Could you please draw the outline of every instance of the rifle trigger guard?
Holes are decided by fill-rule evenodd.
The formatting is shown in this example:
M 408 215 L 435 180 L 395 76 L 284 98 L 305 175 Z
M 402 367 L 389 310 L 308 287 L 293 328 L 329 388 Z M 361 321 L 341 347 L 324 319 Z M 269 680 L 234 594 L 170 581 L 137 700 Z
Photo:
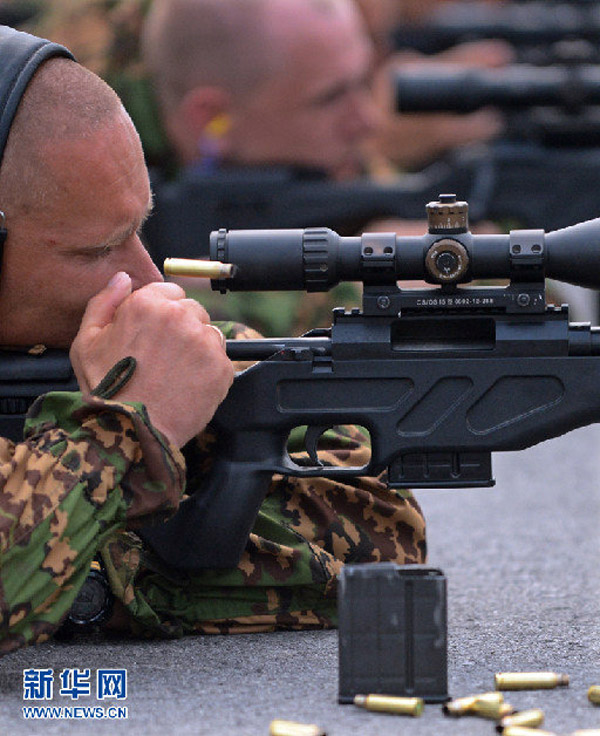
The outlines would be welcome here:
M 319 438 L 321 437 L 324 432 L 332 427 L 327 426 L 308 426 L 305 437 L 305 448 L 314 465 L 318 467 L 323 467 L 323 463 L 319 460 L 317 451 Z

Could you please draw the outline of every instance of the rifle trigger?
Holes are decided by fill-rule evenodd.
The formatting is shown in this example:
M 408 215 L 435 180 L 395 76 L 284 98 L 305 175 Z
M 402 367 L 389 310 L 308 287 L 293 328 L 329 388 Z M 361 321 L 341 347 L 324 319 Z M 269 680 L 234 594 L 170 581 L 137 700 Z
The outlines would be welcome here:
M 324 464 L 319 460 L 317 451 L 319 438 L 330 427 L 324 426 L 308 426 L 305 437 L 305 448 L 314 465 L 321 468 Z

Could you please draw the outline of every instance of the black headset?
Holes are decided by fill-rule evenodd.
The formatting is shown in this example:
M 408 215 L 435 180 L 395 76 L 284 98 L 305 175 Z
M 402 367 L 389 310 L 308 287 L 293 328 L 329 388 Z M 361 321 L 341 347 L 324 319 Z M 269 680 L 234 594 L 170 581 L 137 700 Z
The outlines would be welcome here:
M 52 57 L 64 57 L 74 60 L 73 54 L 63 46 L 7 26 L 0 25 L 0 166 L 2 160 L 10 129 L 20 101 L 29 82 L 40 65 L 46 60 Z M 3 247 L 7 235 L 5 215 L 2 211 L 2 205 L 0 201 L 0 269 L 2 263 Z

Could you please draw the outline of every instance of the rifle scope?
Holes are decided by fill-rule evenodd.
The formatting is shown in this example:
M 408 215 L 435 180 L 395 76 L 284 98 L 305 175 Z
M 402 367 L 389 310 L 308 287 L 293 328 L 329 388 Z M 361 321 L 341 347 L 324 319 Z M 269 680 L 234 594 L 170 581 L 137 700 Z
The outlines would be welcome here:
M 524 3 L 450 2 L 441 4 L 424 20 L 418 23 L 403 22 L 392 34 L 394 47 L 398 49 L 413 48 L 424 53 L 436 53 L 466 40 L 494 38 L 506 40 L 516 46 L 547 45 L 570 37 L 597 42 L 600 38 L 600 9 L 596 2 L 551 2 L 544 0 Z
M 326 291 L 342 281 L 357 281 L 369 285 L 392 284 L 399 280 L 424 280 L 430 283 L 452 285 L 478 279 L 505 279 L 536 282 L 547 277 L 591 288 L 600 288 L 600 218 L 547 233 L 542 230 L 515 230 L 508 234 L 471 234 L 467 229 L 467 202 L 456 202 L 454 195 L 440 195 L 439 200 L 427 205 L 429 232 L 421 236 L 403 236 L 392 233 L 367 233 L 360 236 L 344 237 L 327 228 L 212 231 L 210 238 L 210 259 L 235 265 L 235 275 L 230 278 L 212 279 L 212 289 L 221 291 L 284 290 Z
M 397 112 L 453 111 L 466 113 L 491 105 L 507 110 L 526 109 L 536 107 L 558 107 L 568 110 L 575 110 L 587 105 L 600 104 L 600 66 L 592 65 L 539 67 L 525 64 L 516 65 L 495 69 L 465 69 L 444 65 L 411 66 L 394 72 L 393 79 Z

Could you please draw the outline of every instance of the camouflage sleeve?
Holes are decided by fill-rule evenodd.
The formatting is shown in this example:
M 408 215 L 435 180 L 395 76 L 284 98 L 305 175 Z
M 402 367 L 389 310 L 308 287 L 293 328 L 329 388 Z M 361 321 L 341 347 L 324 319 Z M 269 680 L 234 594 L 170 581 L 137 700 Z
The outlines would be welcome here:
M 17 445 L 0 438 L 0 655 L 25 644 L 44 641 L 55 631 L 84 581 L 94 555 L 110 534 L 121 527 L 141 525 L 176 509 L 185 483 L 185 465 L 180 452 L 152 427 L 142 405 L 128 405 L 79 394 L 57 392 L 41 397 L 31 408 L 25 428 L 25 440 Z

